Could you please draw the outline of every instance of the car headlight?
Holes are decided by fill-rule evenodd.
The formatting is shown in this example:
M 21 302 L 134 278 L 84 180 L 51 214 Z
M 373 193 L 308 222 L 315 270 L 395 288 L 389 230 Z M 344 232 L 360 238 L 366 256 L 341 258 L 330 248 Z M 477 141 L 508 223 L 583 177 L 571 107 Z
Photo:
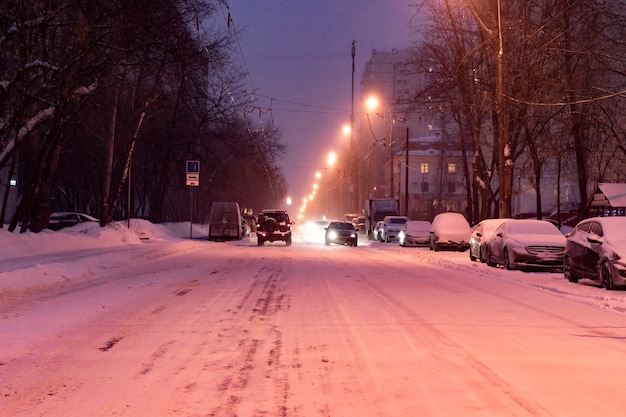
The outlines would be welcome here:
M 356 233 L 352 232 L 350 236 L 352 238 L 356 238 Z
M 330 231 L 328 234 L 329 239 L 334 240 L 337 238 L 337 233 L 334 231 Z

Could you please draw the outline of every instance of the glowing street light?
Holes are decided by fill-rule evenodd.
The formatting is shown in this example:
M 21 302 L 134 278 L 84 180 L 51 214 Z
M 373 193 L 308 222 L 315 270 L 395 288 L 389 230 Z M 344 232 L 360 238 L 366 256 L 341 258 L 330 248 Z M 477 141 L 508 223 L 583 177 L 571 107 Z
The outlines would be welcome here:
M 334 152 L 332 152 L 328 155 L 327 164 L 332 167 L 336 162 L 337 158 L 337 154 Z
M 366 100 L 366 103 L 365 103 L 368 110 L 373 111 L 377 109 L 379 105 L 379 102 L 377 98 L 372 96 Z

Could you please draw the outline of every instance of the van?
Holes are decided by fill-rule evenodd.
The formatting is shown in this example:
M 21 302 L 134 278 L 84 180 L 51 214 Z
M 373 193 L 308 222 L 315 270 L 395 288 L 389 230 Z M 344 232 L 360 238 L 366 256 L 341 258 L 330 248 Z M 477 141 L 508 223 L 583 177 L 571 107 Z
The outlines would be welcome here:
M 213 202 L 211 207 L 208 239 L 211 241 L 220 240 L 237 240 L 242 238 L 243 234 L 242 216 L 238 202 Z

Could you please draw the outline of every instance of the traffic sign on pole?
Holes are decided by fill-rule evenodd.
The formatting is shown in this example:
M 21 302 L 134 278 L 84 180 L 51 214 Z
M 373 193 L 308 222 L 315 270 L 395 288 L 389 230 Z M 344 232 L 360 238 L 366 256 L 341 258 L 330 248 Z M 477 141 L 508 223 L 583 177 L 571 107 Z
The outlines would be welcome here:
M 193 160 L 187 160 L 186 163 L 186 186 L 199 186 L 199 168 L 200 162 Z

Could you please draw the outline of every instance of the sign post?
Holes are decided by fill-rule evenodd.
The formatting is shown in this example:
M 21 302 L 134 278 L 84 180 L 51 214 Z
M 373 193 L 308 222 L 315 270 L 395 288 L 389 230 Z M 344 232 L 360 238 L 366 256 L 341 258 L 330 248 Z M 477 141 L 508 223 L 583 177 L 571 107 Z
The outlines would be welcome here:
M 192 239 L 193 210 L 194 205 L 193 192 L 193 188 L 199 186 L 199 168 L 200 162 L 195 160 L 186 160 L 186 185 L 190 187 L 190 239 Z

